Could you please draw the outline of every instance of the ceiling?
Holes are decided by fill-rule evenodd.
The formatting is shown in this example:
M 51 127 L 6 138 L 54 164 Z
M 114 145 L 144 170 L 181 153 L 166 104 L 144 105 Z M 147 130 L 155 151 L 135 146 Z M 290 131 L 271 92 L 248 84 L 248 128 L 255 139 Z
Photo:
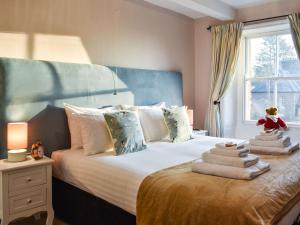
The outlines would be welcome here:
M 219 0 L 235 8 L 243 8 L 248 7 L 261 5 L 266 4 L 272 2 L 279 1 L 277 0 Z
M 200 18 L 205 16 L 209 16 L 221 20 L 229 20 L 234 19 L 236 9 L 248 7 L 261 5 L 272 2 L 279 1 L 281 0 L 143 0 L 152 4 L 168 9 L 187 16 L 195 19 Z

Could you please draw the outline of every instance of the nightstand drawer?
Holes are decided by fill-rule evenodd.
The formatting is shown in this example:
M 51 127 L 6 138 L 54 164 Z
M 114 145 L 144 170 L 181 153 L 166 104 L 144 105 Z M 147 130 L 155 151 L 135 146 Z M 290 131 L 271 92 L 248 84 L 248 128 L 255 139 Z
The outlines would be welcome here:
M 38 167 L 32 168 L 29 169 L 16 171 L 14 172 L 9 174 L 9 188 L 10 196 L 16 192 L 19 191 L 38 185 L 45 184 L 46 182 L 46 167 L 42 166 Z
M 29 209 L 38 207 L 46 204 L 46 189 L 44 185 L 37 187 L 35 187 L 31 192 L 25 193 L 21 195 L 9 198 L 9 214 L 13 214 L 24 211 Z

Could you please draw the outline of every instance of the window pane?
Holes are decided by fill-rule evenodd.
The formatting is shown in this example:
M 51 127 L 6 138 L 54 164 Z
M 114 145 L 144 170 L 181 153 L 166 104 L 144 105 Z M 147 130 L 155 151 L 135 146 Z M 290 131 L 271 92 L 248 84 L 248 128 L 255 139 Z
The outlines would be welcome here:
M 282 35 L 278 36 L 279 62 L 279 76 L 299 76 L 300 78 L 300 61 L 298 60 L 292 38 L 290 34 L 285 34 L 287 35 Z
M 265 80 L 263 81 L 259 81 L 253 80 L 251 81 L 247 81 L 246 93 L 246 119 L 255 120 L 265 115 L 265 109 L 270 106 L 274 105 L 274 81 Z
M 264 37 L 258 38 L 253 38 L 249 40 L 249 66 L 249 72 L 251 77 L 264 77 L 273 76 L 275 75 L 276 55 L 276 36 L 268 36 Z
M 278 93 L 277 100 L 277 104 L 279 109 L 279 113 L 282 117 L 282 118 L 288 122 L 300 122 L 300 81 L 294 80 L 280 80 L 282 81 L 278 81 L 277 86 Z

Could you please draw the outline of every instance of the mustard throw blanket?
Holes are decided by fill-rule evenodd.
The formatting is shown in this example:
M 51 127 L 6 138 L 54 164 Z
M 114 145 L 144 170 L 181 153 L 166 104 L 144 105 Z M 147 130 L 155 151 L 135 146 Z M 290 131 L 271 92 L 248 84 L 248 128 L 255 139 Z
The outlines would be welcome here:
M 299 151 L 290 156 L 269 156 L 261 157 L 262 160 L 270 163 L 271 167 L 270 171 L 251 181 L 237 180 L 200 174 L 191 172 L 191 163 L 180 165 L 157 172 L 145 178 L 140 187 L 137 200 L 137 225 L 259 225 L 276 224 L 295 204 L 300 198 L 300 151 Z

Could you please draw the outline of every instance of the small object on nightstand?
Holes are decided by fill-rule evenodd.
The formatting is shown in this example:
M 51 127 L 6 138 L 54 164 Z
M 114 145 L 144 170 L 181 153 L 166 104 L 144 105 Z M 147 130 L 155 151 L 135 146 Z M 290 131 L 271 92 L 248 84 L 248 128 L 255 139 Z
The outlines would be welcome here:
M 200 130 L 194 129 L 192 133 L 193 137 L 198 136 L 208 136 L 208 131 L 206 130 Z
M 36 160 L 42 159 L 44 155 L 44 151 L 41 141 L 38 140 L 37 142 L 32 145 L 31 150 L 31 156 Z
M 7 160 L 0 160 L 0 215 L 1 225 L 7 225 L 12 221 L 24 217 L 28 217 L 37 213 L 45 211 L 48 213 L 47 218 L 46 225 L 52 225 L 54 216 L 52 205 L 52 165 L 53 160 L 46 157 L 40 160 L 34 160 L 29 155 L 26 161 L 14 163 L 8 163 Z
M 17 162 L 24 161 L 26 160 L 27 152 L 26 147 L 27 149 L 27 123 L 8 123 L 7 126 L 7 146 L 9 150 L 8 151 L 8 157 L 7 161 L 12 162 Z

